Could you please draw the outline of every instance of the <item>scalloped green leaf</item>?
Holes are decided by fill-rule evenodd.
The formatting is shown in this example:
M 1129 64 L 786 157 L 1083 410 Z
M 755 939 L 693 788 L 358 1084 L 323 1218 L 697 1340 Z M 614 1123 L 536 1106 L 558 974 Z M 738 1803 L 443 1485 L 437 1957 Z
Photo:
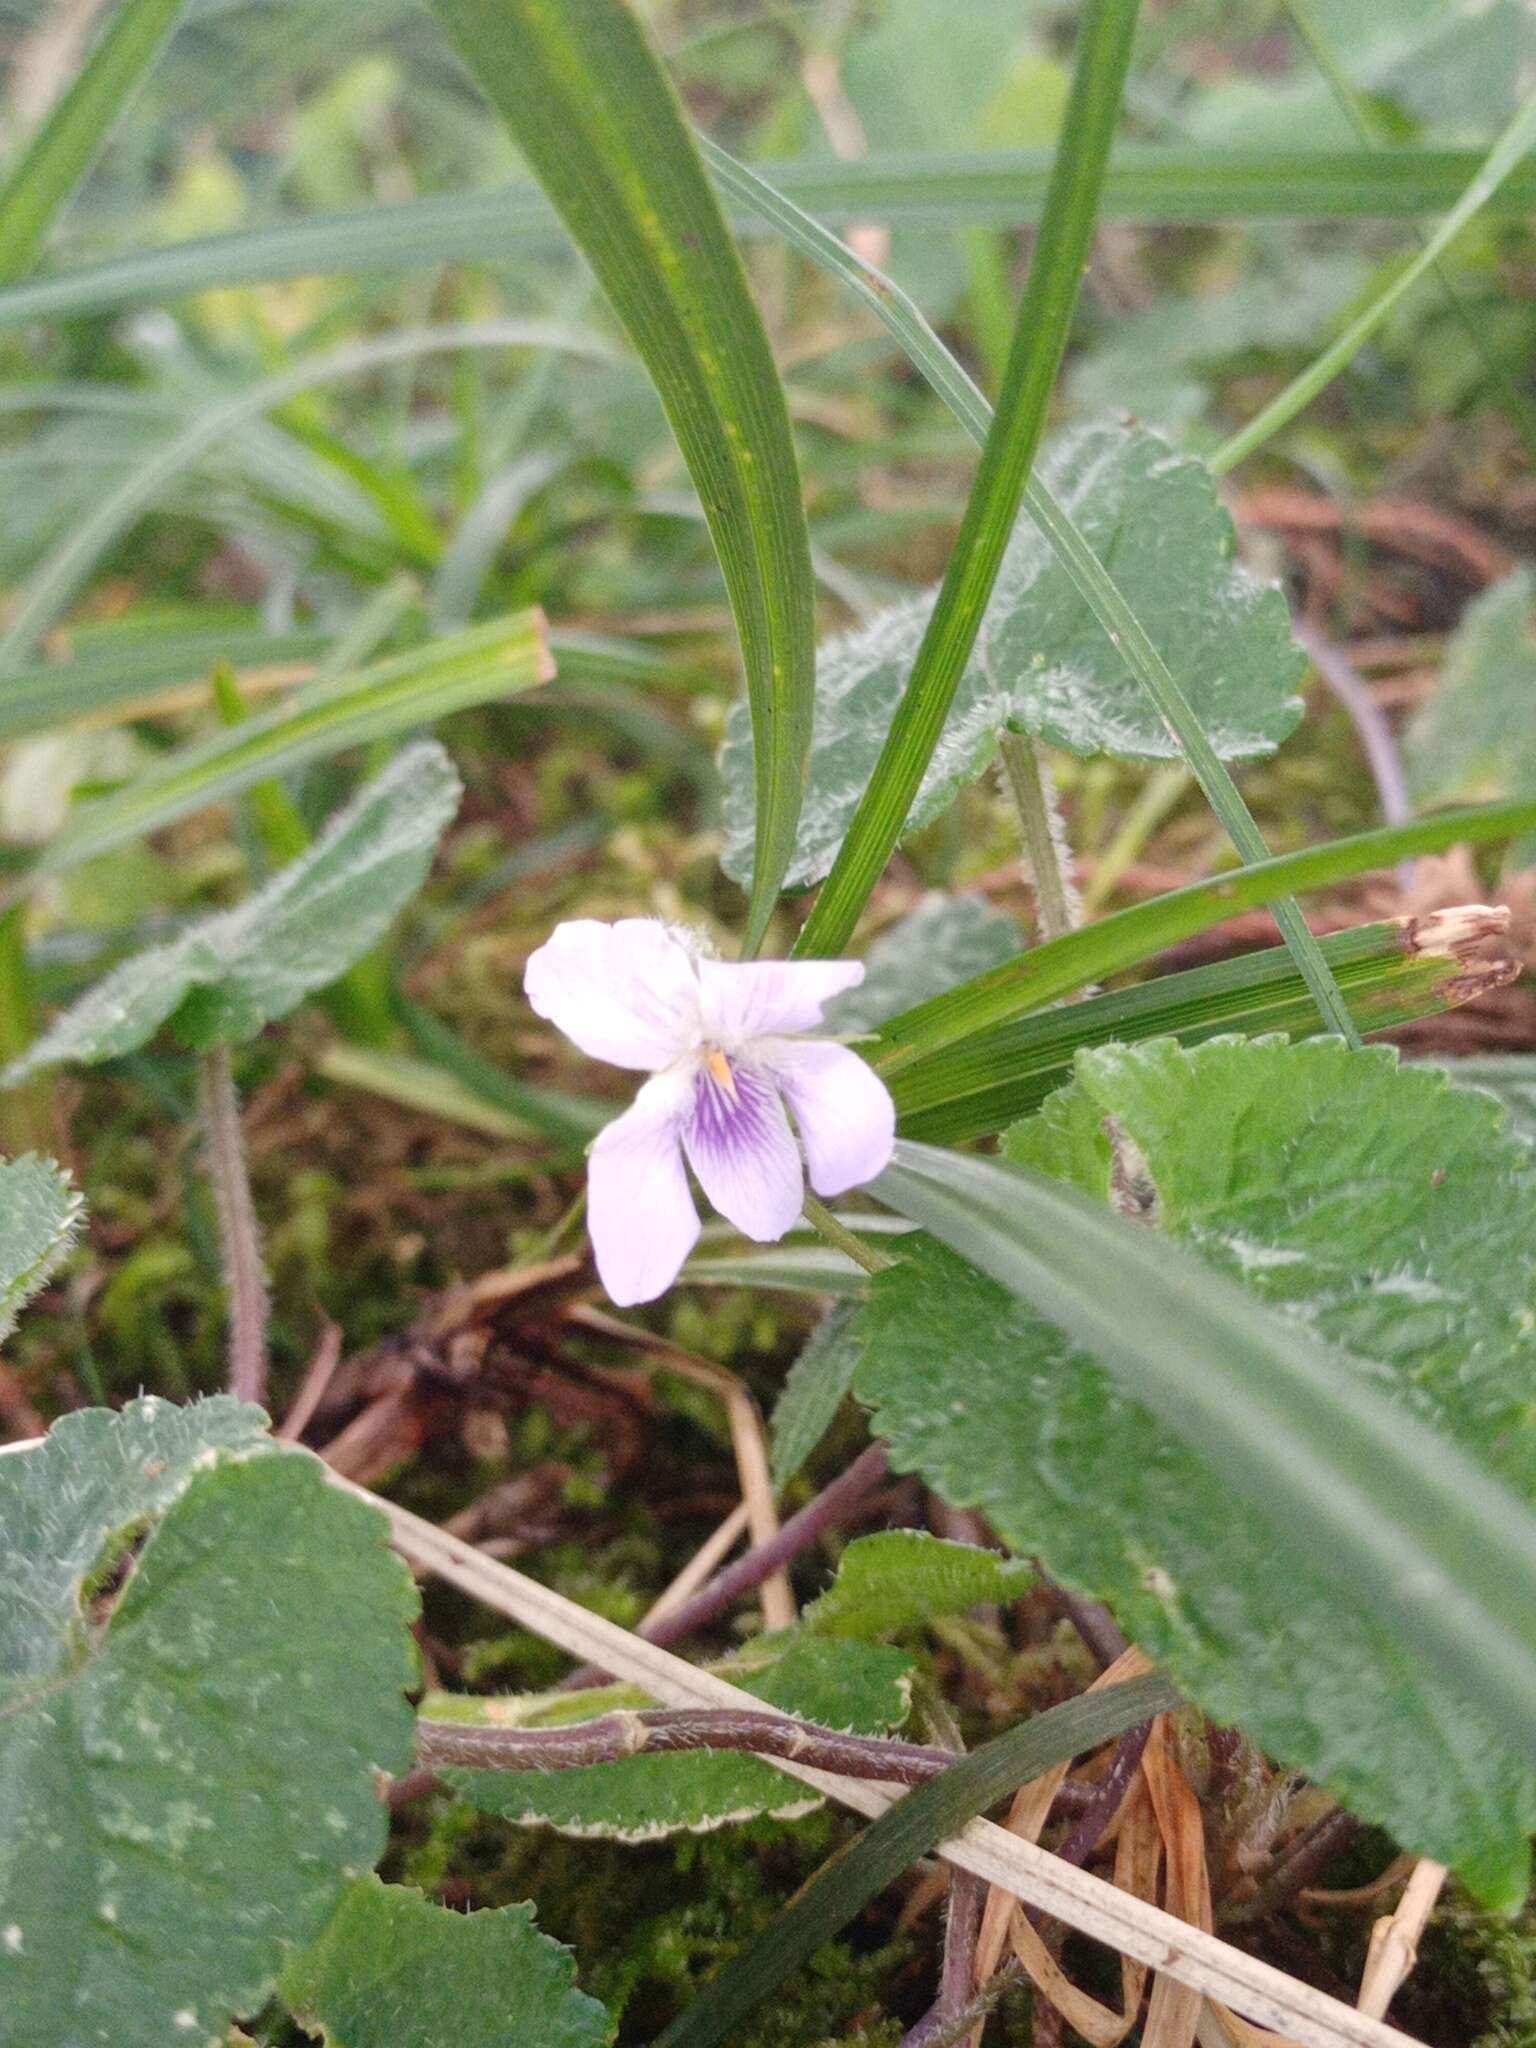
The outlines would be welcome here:
M 462 785 L 444 749 L 426 740 L 406 748 L 333 817 L 311 846 L 238 907 L 200 920 L 172 941 L 132 957 L 77 1001 L 0 1078 L 0 1085 L 14 1085 L 41 1067 L 64 1061 L 98 1062 L 137 1050 L 166 1025 L 185 1046 L 198 1050 L 248 1039 L 338 977 L 373 946 L 426 876 L 435 848 L 458 806 Z
M 959 1614 L 984 1603 L 1016 1600 L 1039 1578 L 1030 1561 L 943 1538 L 918 1529 L 898 1529 L 858 1538 L 847 1546 L 832 1586 L 804 1611 L 801 1624 L 812 1634 L 871 1639 L 919 1629 L 934 1617 Z
M 10 1333 L 22 1306 L 41 1288 L 70 1248 L 83 1212 L 83 1201 L 67 1175 L 55 1162 L 30 1155 L 0 1163 L 0 1341 Z
M 0 2041 L 7 2048 L 158 2048 L 223 2044 L 231 2018 L 261 2006 L 292 1947 L 325 1926 L 346 1878 L 375 1862 L 387 1833 L 377 1774 L 406 1769 L 413 1751 L 411 1710 L 413 1588 L 378 1514 L 331 1487 L 318 1460 L 270 1445 L 257 1410 L 221 1399 L 182 1411 L 153 1400 L 67 1418 L 41 1447 L 0 1461 Z
M 83 1586 L 108 1574 L 137 1532 L 168 1509 L 201 1467 L 226 1454 L 248 1455 L 273 1448 L 267 1415 L 258 1407 L 221 1394 L 183 1407 L 146 1395 L 117 1412 L 97 1407 L 63 1416 L 39 1445 L 13 1451 L 0 1466 L 0 1671 L 3 1685 L 52 1669 L 60 1651 L 54 1633 L 39 1620 L 78 1612 Z
M 753 1756 L 728 1751 L 629 1756 L 610 1763 L 539 1773 L 449 1769 L 444 1779 L 484 1811 L 524 1825 L 545 1824 L 564 1834 L 646 1842 L 681 1832 L 703 1832 L 761 1816 L 785 1820 L 804 1815 L 823 1803 L 820 1797 Z M 901 1651 L 873 1645 L 794 1638 L 766 1669 L 731 1675 L 746 1693 L 826 1727 L 864 1734 L 884 1734 L 900 1726 L 907 1717 L 912 1663 Z M 457 1718 L 497 1719 L 497 1702 L 454 1701 Z M 596 1712 L 607 1711 L 613 1702 L 598 1694 L 591 1703 Z M 442 1698 L 429 1702 L 433 1714 L 443 1711 Z M 561 1726 L 579 1717 L 558 1713 Z
M 1144 427 L 1105 423 L 1075 429 L 1060 440 L 1042 466 L 1044 479 L 1082 530 L 1180 683 L 1218 754 L 1230 760 L 1272 753 L 1297 722 L 1302 658 L 1291 639 L 1285 597 L 1234 561 L 1234 530 L 1207 469 Z M 1025 516 L 1012 537 L 974 653 L 906 824 L 910 833 L 938 816 L 962 785 L 988 768 L 1004 730 L 1026 731 L 1073 753 L 1141 760 L 1178 758 L 1180 749 L 1033 521 Z M 868 782 L 933 606 L 933 593 L 916 594 L 819 650 L 812 767 L 788 886 L 807 886 L 827 874 Z M 730 720 L 721 759 L 727 840 L 722 864 L 738 880 L 751 870 L 752 760 L 750 731 L 739 711 Z
M 531 1904 L 462 1913 L 448 1910 L 412 1888 L 355 1879 L 319 1940 L 292 1961 L 281 1983 L 282 1998 L 297 2018 L 331 2048 L 606 2048 L 615 2028 L 604 2006 L 576 1989 L 572 1953 L 536 1928 Z
M 1124 1627 L 1216 1718 L 1239 1722 L 1274 1756 L 1309 1773 L 1408 1847 L 1458 1867 L 1484 1899 L 1505 1905 L 1523 1897 L 1529 1879 L 1528 1835 L 1536 1823 L 1536 1780 L 1476 1712 L 1401 1646 L 1367 1606 L 1352 1608 L 1329 1579 L 1273 1547 L 1266 1522 L 1099 1366 L 1007 1292 L 929 1239 L 904 1241 L 900 1264 L 877 1278 L 860 1324 L 868 1349 L 854 1384 L 901 1467 L 919 1470 L 954 1505 L 983 1507 L 1005 1541 L 1112 1608 Z M 1074 1080 L 1004 1141 L 1008 1156 L 1145 1216 L 1268 1302 L 1316 1327 L 1350 1368 L 1388 1390 L 1526 1499 L 1536 1499 L 1536 1418 L 1529 1399 L 1536 1367 L 1536 1179 L 1497 1102 L 1428 1068 L 1400 1068 L 1388 1049 L 1351 1054 L 1335 1041 L 1218 1040 L 1187 1050 L 1167 1041 L 1080 1053 Z

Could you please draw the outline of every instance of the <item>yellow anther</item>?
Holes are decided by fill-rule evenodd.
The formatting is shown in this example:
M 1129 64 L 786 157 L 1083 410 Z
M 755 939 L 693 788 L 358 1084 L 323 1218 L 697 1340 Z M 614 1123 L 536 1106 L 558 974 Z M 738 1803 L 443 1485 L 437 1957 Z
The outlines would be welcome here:
M 726 1055 L 717 1048 L 710 1048 L 705 1055 L 705 1064 L 712 1078 L 734 1102 L 739 1099 L 736 1080 Z

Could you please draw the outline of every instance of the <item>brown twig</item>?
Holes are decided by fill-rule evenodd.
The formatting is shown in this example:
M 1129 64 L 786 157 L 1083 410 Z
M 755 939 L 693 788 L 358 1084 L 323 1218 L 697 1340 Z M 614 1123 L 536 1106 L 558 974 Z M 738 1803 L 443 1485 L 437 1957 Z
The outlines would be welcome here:
M 1128 1641 L 1107 1610 L 1099 1604 L 1057 1583 L 1041 1571 L 1042 1581 L 1070 1620 L 1101 1670 L 1107 1670 L 1128 1650 Z
M 772 1542 L 780 1529 L 764 1426 L 757 1405 L 737 1375 L 665 1337 L 625 1322 L 592 1305 L 576 1305 L 566 1311 L 566 1321 L 612 1341 L 641 1350 L 667 1368 L 718 1395 L 724 1407 L 752 1542 L 760 1548 Z M 771 1630 L 793 1627 L 797 1617 L 793 1593 L 786 1571 L 771 1572 L 761 1586 L 764 1625 Z
M 1416 1864 L 1402 1898 L 1394 1913 L 1376 1921 L 1371 1933 L 1367 1961 L 1357 2002 L 1358 2010 L 1374 2018 L 1385 2019 L 1393 1997 L 1416 1965 L 1419 1941 L 1449 1875 L 1445 1866 L 1423 1857 Z
M 1284 1907 L 1300 1890 L 1311 1884 L 1361 1831 L 1363 1824 L 1343 1808 L 1336 1808 L 1306 1832 L 1274 1866 L 1264 1884 L 1251 1899 L 1234 1910 L 1229 1917 L 1234 1925 L 1263 1919 Z
M 326 1318 L 320 1339 L 299 1389 L 274 1435 L 281 1441 L 298 1442 L 322 1401 L 341 1361 L 343 1334 L 338 1325 Z
M 1106 1774 L 1064 1841 L 1055 1852 L 1063 1861 L 1077 1865 L 1085 1864 L 1114 1818 L 1136 1776 L 1153 1726 L 1150 1721 L 1136 1725 L 1121 1737 Z M 1044 1916 L 1028 1906 L 1025 1910 L 1039 1926 Z
M 835 1480 L 794 1516 L 789 1518 L 772 1541 L 754 1548 L 710 1579 L 695 1595 L 635 1633 L 647 1642 L 669 1647 L 715 1618 L 744 1593 L 750 1591 L 846 1519 L 888 1473 L 888 1457 L 884 1444 L 871 1445 Z M 568 1678 L 561 1689 L 575 1690 L 601 1682 L 609 1674 L 588 1665 Z
M 548 1771 L 604 1763 L 639 1754 L 732 1750 L 787 1759 L 840 1774 L 905 1785 L 924 1783 L 956 1761 L 948 1750 L 896 1740 L 852 1735 L 779 1715 L 717 1709 L 658 1709 L 614 1712 L 577 1725 L 546 1728 L 497 1727 L 425 1720 L 417 1723 L 417 1762 L 432 1770 L 450 1766 L 506 1771 Z

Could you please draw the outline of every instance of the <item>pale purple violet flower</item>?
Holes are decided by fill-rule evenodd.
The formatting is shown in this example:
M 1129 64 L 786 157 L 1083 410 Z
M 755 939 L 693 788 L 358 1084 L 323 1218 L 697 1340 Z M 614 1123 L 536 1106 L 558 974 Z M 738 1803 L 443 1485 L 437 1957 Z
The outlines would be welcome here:
M 821 1024 L 823 1003 L 863 980 L 863 964 L 843 961 L 728 963 L 698 955 L 685 934 L 659 921 L 630 918 L 611 925 L 587 919 L 562 923 L 528 961 L 524 985 L 530 1005 L 592 1058 L 650 1073 L 631 1108 L 598 1134 L 589 1162 L 589 1229 L 600 1279 L 614 1303 L 625 1306 L 655 1299 L 671 1285 L 699 1236 L 700 1225 L 684 1167 L 685 1154 L 710 1202 L 745 1235 L 760 1242 L 777 1241 L 801 1218 L 804 1195 L 801 1157 L 785 1111 L 792 1110 L 811 1185 L 819 1195 L 837 1195 L 878 1175 L 891 1159 L 895 1120 L 891 1095 L 864 1060 L 841 1044 L 802 1036 Z

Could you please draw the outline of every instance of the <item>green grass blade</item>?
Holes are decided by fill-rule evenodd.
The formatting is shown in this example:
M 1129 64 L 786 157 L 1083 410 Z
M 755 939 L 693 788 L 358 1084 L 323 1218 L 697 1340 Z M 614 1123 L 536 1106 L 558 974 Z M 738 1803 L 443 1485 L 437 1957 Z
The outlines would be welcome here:
M 1216 754 L 1167 665 L 1137 616 L 1066 510 L 1038 477 L 1030 476 L 1023 501 L 1101 624 L 1178 738 L 1194 774 L 1246 862 L 1263 861 L 1268 850 L 1227 769 Z M 808 256 L 843 279 L 878 316 L 906 354 L 975 440 L 985 443 L 993 416 L 985 398 L 906 295 L 744 166 L 711 145 L 708 158 L 724 190 L 754 210 Z M 1276 919 L 1328 1027 L 1353 1039 L 1353 1024 L 1322 954 L 1294 901 L 1279 900 L 1273 908 Z
M 613 1117 L 614 1105 L 525 1082 L 470 1047 L 450 1025 L 396 989 L 392 1005 L 414 1044 L 432 1070 L 446 1075 L 457 1088 L 497 1114 L 579 1152 Z
M 1092 606 L 1124 653 L 1179 745 L 1205 796 L 1245 864 L 1261 863 L 1269 857 L 1267 846 L 1230 773 L 1212 745 L 1183 692 L 1133 610 L 1125 602 L 1083 536 L 1053 502 L 1030 506 L 1058 554 L 1074 564 L 1074 579 L 1097 592 Z M 1358 1045 L 1352 1019 L 1317 944 L 1293 898 L 1273 899 L 1270 909 L 1328 1028 Z
M 1421 246 L 1420 251 L 1339 337 L 1209 460 L 1217 475 L 1227 472 L 1295 418 L 1328 383 L 1342 371 L 1425 274 L 1431 270 L 1458 235 L 1518 168 L 1536 143 L 1536 98 L 1535 94 L 1524 103 L 1496 142 L 1453 208 Z
M 1085 1347 L 1271 1522 L 1277 1537 L 1391 1626 L 1407 1654 L 1427 1660 L 1508 1740 L 1517 1756 L 1536 1761 L 1536 1517 L 1482 1468 L 1359 1375 L 1345 1371 L 1302 1323 L 1274 1313 L 1176 1243 L 1049 1179 L 990 1160 L 904 1143 L 874 1190 L 890 1207 L 918 1222 Z
M 1189 1045 L 1219 1033 L 1313 1035 L 1319 1026 L 1315 1005 L 1286 948 L 1267 949 L 1042 1012 L 970 1036 L 904 1069 L 891 1085 L 904 1137 L 951 1145 L 994 1134 L 1038 1107 L 1048 1094 L 1071 1079 L 1073 1057 L 1080 1046 L 1172 1036 Z M 1320 941 L 1324 957 L 1361 1033 L 1390 1029 L 1458 1005 L 1498 979 L 1481 977 L 1455 954 L 1422 948 L 1415 923 L 1392 920 L 1332 934 Z
M 82 264 L 0 292 L 0 327 L 96 314 L 215 289 L 318 275 L 397 271 L 463 260 L 513 260 L 560 233 L 553 211 L 532 187 L 510 187 L 486 193 L 443 194 L 244 229 Z M 1376 154 L 1358 150 L 1219 150 L 1131 145 L 1117 150 L 1106 175 L 1101 218 L 1149 225 L 1269 219 L 1308 220 L 1412 219 L 1451 206 L 1482 162 L 1480 152 L 1406 147 Z M 880 220 L 895 226 L 986 226 L 1012 230 L 1040 219 L 1051 160 L 1041 151 L 995 151 L 969 154 L 876 155 L 848 164 L 809 158 L 761 166 L 773 187 L 829 222 Z M 1536 206 L 1536 166 L 1519 166 L 1488 202 L 1500 217 L 1520 217 Z
M 398 1105 L 494 1138 L 522 1142 L 535 1135 L 535 1127 L 496 1107 L 445 1070 L 428 1061 L 368 1046 L 338 1042 L 321 1054 L 314 1071 L 339 1086 L 357 1089 Z
M 141 708 L 207 701 L 209 672 L 223 660 L 240 673 L 248 670 L 275 676 L 302 675 L 328 646 L 328 635 L 317 629 L 300 629 L 280 635 L 233 624 L 230 628 L 104 635 L 66 659 L 13 672 L 0 691 L 0 743 L 60 724 L 109 722 L 141 714 Z M 242 688 L 249 688 L 250 678 L 241 673 Z
M 905 1795 L 814 1875 L 757 1940 L 720 1970 L 690 2007 L 659 2038 L 654 2048 L 708 2048 L 740 2038 L 740 2030 L 767 1997 L 904 1871 L 975 1817 L 1036 1776 L 1181 1703 L 1178 1693 L 1165 1679 L 1153 1674 L 1074 1699 L 1019 1724 Z
M 41 881 L 299 766 L 360 744 L 423 727 L 450 713 L 531 688 L 553 676 L 542 615 L 530 610 L 387 660 L 328 686 L 302 691 L 289 701 L 167 754 L 123 789 L 79 807 L 0 900 L 14 900 Z
M 794 950 L 799 957 L 842 952 L 901 831 L 950 709 L 1008 544 L 1043 429 L 1097 219 L 1099 198 L 1136 24 L 1138 0 L 1091 0 L 1083 15 L 1071 92 L 1044 217 L 1019 309 L 1000 400 L 932 616 L 867 790 Z
M 888 1081 L 921 1058 L 972 1034 L 1031 1012 L 1093 982 L 1132 967 L 1177 942 L 1283 894 L 1320 887 L 1421 854 L 1514 837 L 1536 828 L 1536 799 L 1521 799 L 1445 811 L 1398 826 L 1381 828 L 1222 874 L 1116 913 L 1012 959 L 883 1024 L 871 1058 Z
M 123 0 L 72 83 L 50 112 L 0 189 L 0 284 L 13 282 L 30 271 L 57 213 L 89 172 L 124 107 L 173 30 L 187 0 Z
M 1389 147 L 1380 122 L 1373 114 L 1371 105 L 1353 84 L 1311 0 L 1284 0 L 1286 14 L 1338 107 L 1362 145 L 1379 152 Z M 1431 269 L 1444 299 L 1483 366 L 1492 387 L 1522 439 L 1528 459 L 1536 461 L 1536 417 L 1508 371 L 1494 356 L 1480 325 L 1442 262 L 1437 259 Z M 1422 247 L 1428 235 L 1421 229 L 1418 236 Z
M 106 553 L 132 527 L 170 481 L 191 468 L 238 427 L 309 390 L 428 355 L 473 348 L 554 347 L 609 362 L 614 352 L 599 337 L 565 326 L 533 320 L 497 321 L 411 330 L 363 341 L 312 357 L 201 410 L 159 450 L 104 497 L 45 560 L 24 587 L 6 632 L 0 638 L 0 677 L 28 659 Z
M 759 946 L 792 853 L 809 752 L 814 704 L 815 620 L 809 541 L 784 395 L 741 263 L 669 82 L 626 0 L 433 0 L 467 65 L 505 120 L 621 319 L 657 387 L 705 510 L 740 636 L 756 751 L 756 857 L 743 951 Z

